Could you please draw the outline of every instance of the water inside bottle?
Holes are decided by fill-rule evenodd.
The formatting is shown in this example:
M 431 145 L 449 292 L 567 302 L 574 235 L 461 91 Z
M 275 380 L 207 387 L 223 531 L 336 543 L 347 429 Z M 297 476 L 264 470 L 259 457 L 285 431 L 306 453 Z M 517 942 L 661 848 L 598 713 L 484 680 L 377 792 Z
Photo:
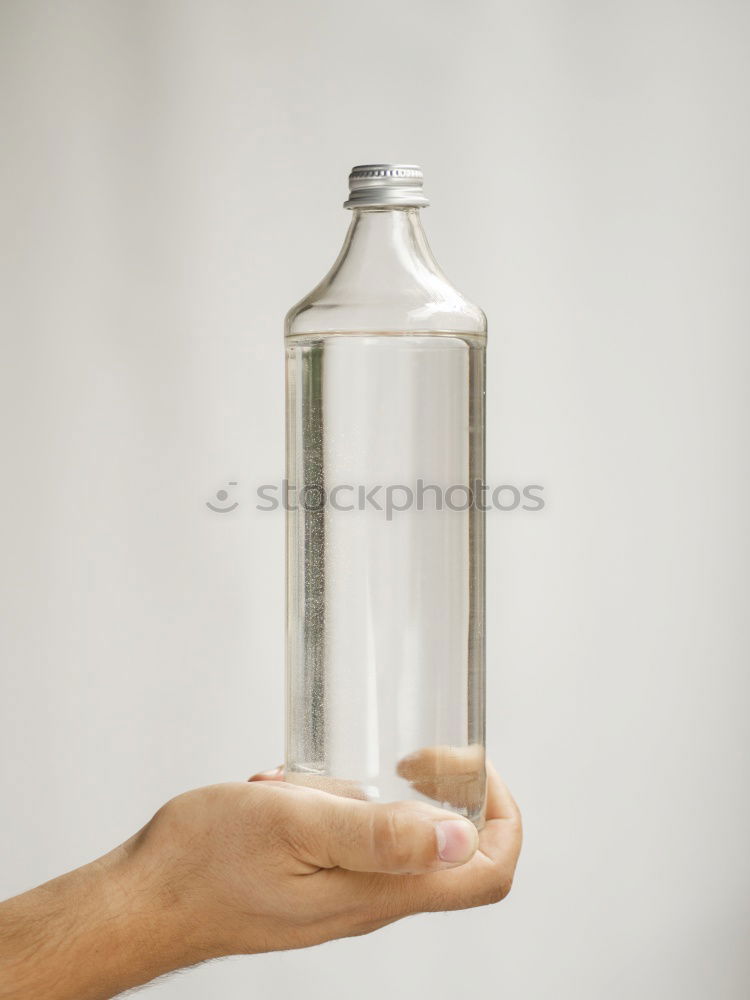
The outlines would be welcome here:
M 452 334 L 331 333 L 287 339 L 289 504 L 288 523 L 289 589 L 287 779 L 374 801 L 416 798 L 447 806 L 481 824 L 484 795 L 484 513 L 477 507 L 475 487 L 484 477 L 484 340 Z

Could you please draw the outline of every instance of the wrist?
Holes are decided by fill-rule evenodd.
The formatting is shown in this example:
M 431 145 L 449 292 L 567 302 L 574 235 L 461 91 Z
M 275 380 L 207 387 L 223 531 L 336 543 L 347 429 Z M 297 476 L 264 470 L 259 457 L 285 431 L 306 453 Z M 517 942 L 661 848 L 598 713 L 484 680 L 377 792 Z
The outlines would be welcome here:
M 167 905 L 167 897 L 158 890 L 127 843 L 100 859 L 0 905 L 0 1000 L 19 1000 L 33 996 L 61 1000 L 103 1000 L 179 967 L 200 960 L 189 953 L 179 923 L 179 908 Z
M 123 976 L 130 970 L 134 979 L 128 985 L 133 986 L 215 956 L 197 940 L 195 929 L 198 923 L 193 917 L 192 894 L 186 890 L 175 865 L 165 864 L 163 858 L 150 859 L 148 851 L 141 848 L 139 834 L 101 860 L 105 868 L 104 880 L 108 886 L 109 896 L 108 905 L 113 931 L 120 945 Z

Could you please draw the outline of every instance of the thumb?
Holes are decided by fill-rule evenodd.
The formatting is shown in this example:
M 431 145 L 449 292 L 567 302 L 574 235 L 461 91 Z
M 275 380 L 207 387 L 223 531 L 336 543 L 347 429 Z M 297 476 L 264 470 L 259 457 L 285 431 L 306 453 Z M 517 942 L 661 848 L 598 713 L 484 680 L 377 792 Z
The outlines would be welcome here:
M 325 868 L 338 867 L 352 871 L 394 874 L 423 873 L 456 867 L 469 861 L 478 848 L 478 832 L 470 821 L 453 813 L 416 802 L 377 804 L 312 791 L 309 796 L 295 796 L 298 815 L 294 824 L 294 842 L 309 863 Z

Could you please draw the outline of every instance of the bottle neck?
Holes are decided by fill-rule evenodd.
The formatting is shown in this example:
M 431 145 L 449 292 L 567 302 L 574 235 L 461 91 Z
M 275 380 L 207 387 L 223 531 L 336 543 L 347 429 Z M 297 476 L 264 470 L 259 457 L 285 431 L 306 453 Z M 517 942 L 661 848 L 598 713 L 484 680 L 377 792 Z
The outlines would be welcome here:
M 388 290 L 397 293 L 404 290 L 410 283 L 423 287 L 431 285 L 437 280 L 445 281 L 430 249 L 421 221 L 419 208 L 365 208 L 353 210 L 351 223 L 343 246 L 330 277 L 351 287 L 361 286 L 368 296 L 381 295 Z

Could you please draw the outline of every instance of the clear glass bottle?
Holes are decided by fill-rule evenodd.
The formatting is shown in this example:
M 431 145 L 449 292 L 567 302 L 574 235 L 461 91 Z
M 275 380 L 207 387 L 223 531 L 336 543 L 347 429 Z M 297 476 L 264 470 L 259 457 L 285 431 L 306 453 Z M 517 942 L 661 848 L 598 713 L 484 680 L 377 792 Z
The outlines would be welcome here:
M 432 255 L 421 224 L 420 209 L 426 205 L 420 168 L 406 165 L 355 166 L 350 176 L 351 223 L 339 257 L 324 280 L 288 313 L 286 320 L 287 398 L 287 780 L 371 800 L 421 799 L 450 807 L 482 825 L 484 812 L 485 774 L 484 753 L 484 515 L 480 486 L 484 479 L 484 402 L 486 318 L 445 279 Z

